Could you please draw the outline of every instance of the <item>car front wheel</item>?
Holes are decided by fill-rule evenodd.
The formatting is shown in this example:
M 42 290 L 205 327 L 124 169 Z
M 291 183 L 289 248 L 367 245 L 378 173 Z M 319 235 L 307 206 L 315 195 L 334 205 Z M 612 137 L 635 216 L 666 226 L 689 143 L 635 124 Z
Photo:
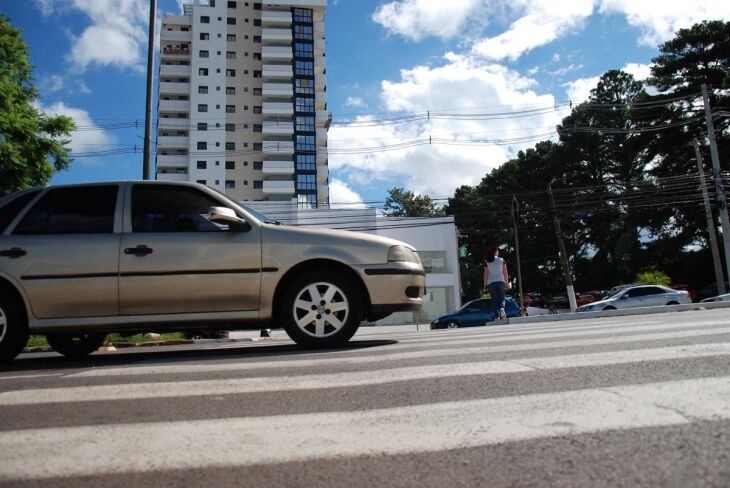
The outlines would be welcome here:
M 27 323 L 23 310 L 13 298 L 0 289 L 0 362 L 9 361 L 15 358 L 23 349 L 28 342 L 29 334 Z
M 105 333 L 92 332 L 90 333 L 57 333 L 47 334 L 46 337 L 49 344 L 54 350 L 66 356 L 73 357 L 80 357 L 85 356 L 97 350 L 103 344 L 106 337 Z
M 447 323 L 447 328 L 457 328 L 459 327 L 459 323 L 454 321 L 451 321 Z
M 324 271 L 297 276 L 286 290 L 280 305 L 279 316 L 289 337 L 300 345 L 307 347 L 333 347 L 347 342 L 355 333 L 363 317 L 363 308 L 362 299 L 356 286 L 347 278 L 336 272 Z

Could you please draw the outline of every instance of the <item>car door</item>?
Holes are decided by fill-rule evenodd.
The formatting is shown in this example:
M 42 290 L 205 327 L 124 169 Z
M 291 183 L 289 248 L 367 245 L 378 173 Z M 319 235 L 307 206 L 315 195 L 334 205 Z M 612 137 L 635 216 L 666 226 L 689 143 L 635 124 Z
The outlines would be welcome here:
M 258 310 L 259 306 L 261 277 L 261 234 L 259 225 L 249 225 L 247 229 L 234 229 L 211 222 L 207 217 L 210 207 L 228 205 L 213 193 L 191 185 L 151 183 L 133 183 L 127 190 L 124 231 L 119 252 L 120 272 L 120 308 L 123 315 L 217 312 Z
M 38 319 L 111 316 L 119 314 L 118 289 L 118 257 L 121 229 L 122 184 L 98 184 L 94 185 L 59 187 L 46 190 L 25 212 L 18 215 L 17 222 L 0 237 L 2 269 L 20 283 L 30 302 L 33 315 Z
M 647 287 L 645 290 L 645 294 L 643 298 L 643 306 L 661 306 L 666 305 L 668 300 L 668 296 L 667 291 L 659 287 L 653 286 L 655 287 Z

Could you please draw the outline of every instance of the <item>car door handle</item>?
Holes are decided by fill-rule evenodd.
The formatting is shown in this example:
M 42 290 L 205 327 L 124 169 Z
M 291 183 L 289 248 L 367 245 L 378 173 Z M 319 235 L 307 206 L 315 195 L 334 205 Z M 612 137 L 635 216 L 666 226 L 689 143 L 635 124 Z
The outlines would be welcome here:
M 142 257 L 152 253 L 154 250 L 144 245 L 139 245 L 132 248 L 125 248 L 124 252 L 129 255 L 133 255 Z
M 2 250 L 0 252 L 0 256 L 4 257 L 8 257 L 12 259 L 18 258 L 27 254 L 25 250 L 18 247 L 13 247 L 13 248 Z

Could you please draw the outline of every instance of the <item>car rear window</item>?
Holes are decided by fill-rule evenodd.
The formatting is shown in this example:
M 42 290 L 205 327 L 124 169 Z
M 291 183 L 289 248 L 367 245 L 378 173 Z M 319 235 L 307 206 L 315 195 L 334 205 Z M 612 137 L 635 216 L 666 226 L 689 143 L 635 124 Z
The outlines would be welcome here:
M 19 196 L 0 208 L 0 235 L 4 232 L 10 224 L 32 199 L 36 197 L 41 190 L 32 190 Z
M 14 234 L 100 234 L 113 232 L 118 186 L 114 185 L 98 185 L 86 187 L 74 187 L 51 189 L 33 206 L 14 230 Z

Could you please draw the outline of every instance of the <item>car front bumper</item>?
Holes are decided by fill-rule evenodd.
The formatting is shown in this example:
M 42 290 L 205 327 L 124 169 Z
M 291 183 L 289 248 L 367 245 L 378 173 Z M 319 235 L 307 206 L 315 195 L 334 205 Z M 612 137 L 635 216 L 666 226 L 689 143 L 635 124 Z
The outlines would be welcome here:
M 425 272 L 421 265 L 413 263 L 389 263 L 381 265 L 360 266 L 358 271 L 367 289 L 370 299 L 370 307 L 367 318 L 371 321 L 381 319 L 395 312 L 409 311 L 413 312 L 420 310 L 423 304 L 423 296 L 426 292 L 425 279 Z

